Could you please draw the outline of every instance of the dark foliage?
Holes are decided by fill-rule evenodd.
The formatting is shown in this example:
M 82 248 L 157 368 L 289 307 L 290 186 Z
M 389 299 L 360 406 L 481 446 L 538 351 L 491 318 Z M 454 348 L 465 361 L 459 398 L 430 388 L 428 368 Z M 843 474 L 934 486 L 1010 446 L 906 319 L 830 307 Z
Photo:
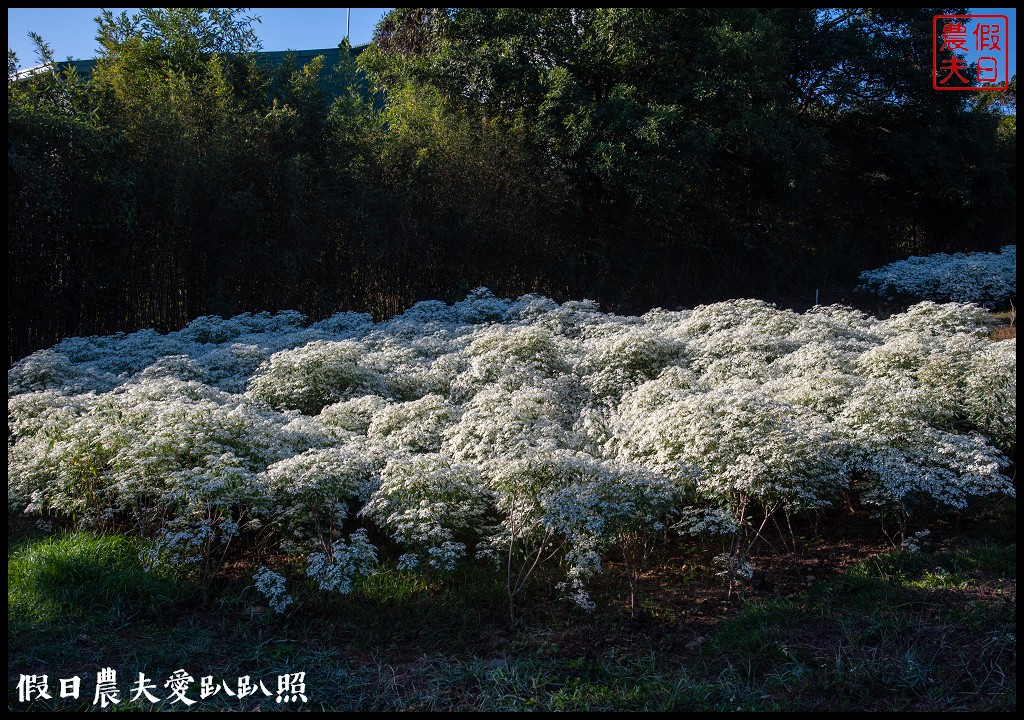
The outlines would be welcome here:
M 930 78 L 932 9 L 434 9 L 396 9 L 379 24 L 375 43 L 355 61 L 330 69 L 320 60 L 269 68 L 259 62 L 250 19 L 236 10 L 171 9 L 97 18 L 102 53 L 88 78 L 60 69 L 40 41 L 41 58 L 50 71 L 19 78 L 9 56 L 8 316 L 10 360 L 69 335 L 180 327 L 196 315 L 296 308 L 315 318 L 348 308 L 388 316 L 425 297 L 452 300 L 483 284 L 502 296 L 537 291 L 557 299 L 591 297 L 620 312 L 740 296 L 774 297 L 853 281 L 859 271 L 911 254 L 995 249 L 1015 236 L 1015 94 L 933 91 Z

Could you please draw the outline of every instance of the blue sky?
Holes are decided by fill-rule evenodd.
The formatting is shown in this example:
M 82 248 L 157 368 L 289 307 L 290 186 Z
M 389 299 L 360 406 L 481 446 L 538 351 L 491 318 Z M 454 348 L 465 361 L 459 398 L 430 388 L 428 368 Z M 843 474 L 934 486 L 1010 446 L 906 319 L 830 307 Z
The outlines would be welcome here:
M 100 8 L 8 8 L 8 48 L 16 51 L 21 67 L 28 67 L 35 64 L 34 46 L 26 35 L 30 31 L 37 32 L 49 43 L 57 60 L 93 58 L 97 53 L 95 17 L 100 14 Z M 265 51 L 335 48 L 345 36 L 346 8 L 252 8 L 246 14 L 258 15 L 263 20 L 254 27 Z M 390 8 L 351 8 L 351 44 L 360 44 L 370 41 L 377 23 Z M 107 8 L 117 13 L 124 10 L 135 12 L 138 8 Z
M 39 33 L 51 46 L 57 59 L 63 60 L 69 57 L 80 59 L 95 57 L 97 47 L 95 18 L 101 11 L 97 8 L 8 8 L 8 47 L 15 50 L 22 68 L 35 64 L 34 48 L 27 36 L 29 30 Z M 335 47 L 344 38 L 346 8 L 254 8 L 249 12 L 261 17 L 263 21 L 255 26 L 264 50 L 313 49 Z M 390 8 L 351 8 L 351 40 L 353 44 L 368 42 L 372 37 L 375 25 Z M 1005 14 L 1009 20 L 1010 76 L 1016 72 L 1016 8 L 971 8 L 972 13 Z M 117 12 L 136 8 L 109 8 Z
M 1009 60 L 1009 70 L 1008 77 L 1013 77 L 1016 72 L 1016 47 L 1017 43 L 1016 28 L 1016 8 L 971 8 L 971 12 L 975 14 L 991 14 L 1006 15 L 1008 20 L 1009 30 L 1009 43 L 1007 44 Z

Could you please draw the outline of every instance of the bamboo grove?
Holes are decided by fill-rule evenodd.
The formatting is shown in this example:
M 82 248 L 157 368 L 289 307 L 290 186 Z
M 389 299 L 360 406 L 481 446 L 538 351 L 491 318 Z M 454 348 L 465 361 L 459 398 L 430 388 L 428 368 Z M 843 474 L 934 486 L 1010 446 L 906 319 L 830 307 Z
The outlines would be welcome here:
M 42 72 L 19 73 L 19 59 L 8 53 L 8 348 L 10 361 L 65 338 L 141 329 L 177 330 L 198 316 L 293 308 L 316 320 L 341 311 L 369 312 L 380 321 L 428 297 L 452 302 L 480 285 L 508 298 L 535 291 L 557 300 L 589 297 L 617 313 L 686 306 L 734 297 L 762 297 L 855 280 L 859 272 L 913 254 L 997 249 L 1014 241 L 1015 219 L 1015 79 L 1008 93 L 936 93 L 930 85 L 932 9 L 397 9 L 381 20 L 372 44 L 359 54 L 344 45 L 336 68 L 323 61 L 263 63 L 250 18 L 239 10 L 167 9 L 96 18 L 100 53 L 90 73 L 79 74 L 56 62 L 39 37 Z

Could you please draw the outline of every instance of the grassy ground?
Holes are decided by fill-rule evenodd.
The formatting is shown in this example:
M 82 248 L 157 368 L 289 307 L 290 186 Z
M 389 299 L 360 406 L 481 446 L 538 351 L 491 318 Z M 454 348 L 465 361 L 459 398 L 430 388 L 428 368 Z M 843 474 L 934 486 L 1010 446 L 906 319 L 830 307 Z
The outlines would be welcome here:
M 553 593 L 552 580 L 541 577 L 532 585 L 522 622 L 513 629 L 508 624 L 502 575 L 485 568 L 468 568 L 447 577 L 423 577 L 388 569 L 361 581 L 353 595 L 328 597 L 308 587 L 290 587 L 297 600 L 282 617 L 266 609 L 250 585 L 253 568 L 238 567 L 208 592 L 173 577 L 145 574 L 137 562 L 138 545 L 128 538 L 81 533 L 8 533 L 8 707 L 15 710 L 93 709 L 97 672 L 107 667 L 117 670 L 122 709 L 177 709 L 163 683 L 180 667 L 196 679 L 186 695 L 198 701 L 200 677 L 208 675 L 236 690 L 240 675 L 263 681 L 268 691 L 242 699 L 220 692 L 197 702 L 191 710 L 270 710 L 294 706 L 276 702 L 278 675 L 305 672 L 306 708 L 341 710 L 957 710 L 1013 710 L 1016 702 L 1015 508 L 1003 500 L 929 534 L 920 552 L 887 549 L 876 525 L 859 516 L 827 518 L 822 533 L 805 527 L 796 552 L 764 546 L 757 560 L 760 573 L 740 597 L 727 598 L 722 580 L 705 567 L 717 548 L 698 548 L 678 541 L 663 548 L 656 567 L 641 583 L 643 614 L 632 620 L 620 570 L 613 566 L 595 587 L 599 610 L 590 616 L 571 609 Z M 18 700 L 20 676 L 45 674 L 53 699 Z M 129 700 L 140 671 L 153 683 L 161 703 Z M 80 699 L 59 698 L 60 678 L 82 677 Z

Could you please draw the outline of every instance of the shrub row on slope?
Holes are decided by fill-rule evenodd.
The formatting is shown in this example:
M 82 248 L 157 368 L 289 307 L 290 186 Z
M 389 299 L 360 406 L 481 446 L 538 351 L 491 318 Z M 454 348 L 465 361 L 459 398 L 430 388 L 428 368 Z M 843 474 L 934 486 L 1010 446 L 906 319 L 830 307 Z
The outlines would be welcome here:
M 422 302 L 385 323 L 351 312 L 310 324 L 298 312 L 199 318 L 179 332 L 72 338 L 18 362 L 9 371 L 9 503 L 13 510 L 71 516 L 82 524 L 131 526 L 151 541 L 147 559 L 213 573 L 224 559 L 244 550 L 258 560 L 285 553 L 302 558 L 308 577 L 326 591 L 347 592 L 355 575 L 372 571 L 378 556 L 366 528 L 401 546 L 400 567 L 447 569 L 471 555 L 507 566 L 511 605 L 537 563 L 561 563 L 566 595 L 589 608 L 586 582 L 611 558 L 623 562 L 634 581 L 653 545 L 668 532 L 725 539 L 722 572 L 733 578 L 748 575 L 751 539 L 770 517 L 820 510 L 851 496 L 900 525 L 926 508 L 964 508 L 972 496 L 1015 493 L 1003 470 L 1016 440 L 1016 340 L 989 341 L 987 312 L 976 305 L 921 303 L 882 322 L 843 306 L 817 307 L 801 315 L 748 299 L 630 318 L 607 314 L 588 301 L 559 304 L 537 295 L 502 301 L 481 288 L 459 303 Z M 280 611 L 288 604 L 281 568 L 261 567 L 257 583 Z

